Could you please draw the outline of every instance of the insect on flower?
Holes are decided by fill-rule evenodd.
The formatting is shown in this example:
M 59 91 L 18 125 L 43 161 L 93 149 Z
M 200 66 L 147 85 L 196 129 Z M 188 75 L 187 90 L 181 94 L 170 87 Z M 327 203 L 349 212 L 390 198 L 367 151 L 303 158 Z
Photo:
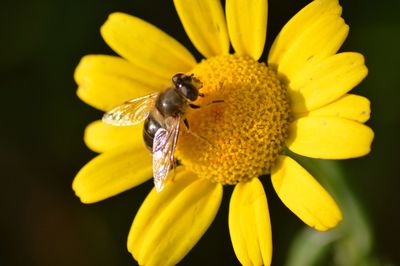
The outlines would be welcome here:
M 130 126 L 135 125 L 145 120 L 143 131 L 143 139 L 146 146 L 153 154 L 153 175 L 155 187 L 158 192 L 162 191 L 166 183 L 168 174 L 174 163 L 174 153 L 177 143 L 181 121 L 185 122 L 185 128 L 189 130 L 189 123 L 185 116 L 187 108 L 198 108 L 201 107 L 192 103 L 199 97 L 204 97 L 204 95 L 198 91 L 202 88 L 202 84 L 199 79 L 195 78 L 193 74 L 189 76 L 180 73 L 173 76 L 172 81 L 174 86 L 168 88 L 161 92 L 154 93 L 146 96 L 130 100 L 116 107 L 104 114 L 103 118 L 103 122 L 116 126 Z

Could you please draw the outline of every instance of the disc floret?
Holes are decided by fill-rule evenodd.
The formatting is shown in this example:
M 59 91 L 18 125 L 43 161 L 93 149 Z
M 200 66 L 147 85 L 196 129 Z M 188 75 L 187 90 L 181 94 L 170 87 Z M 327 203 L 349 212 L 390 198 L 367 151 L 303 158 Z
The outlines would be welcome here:
M 201 177 L 224 184 L 236 184 L 269 172 L 284 146 L 290 120 L 290 108 L 286 88 L 279 80 L 275 71 L 249 57 L 234 55 L 225 55 L 207 59 L 198 64 L 191 72 L 204 83 L 201 92 L 207 96 L 195 102 L 203 107 L 189 111 L 187 117 L 190 124 L 190 130 L 181 130 L 176 155 L 180 162 Z

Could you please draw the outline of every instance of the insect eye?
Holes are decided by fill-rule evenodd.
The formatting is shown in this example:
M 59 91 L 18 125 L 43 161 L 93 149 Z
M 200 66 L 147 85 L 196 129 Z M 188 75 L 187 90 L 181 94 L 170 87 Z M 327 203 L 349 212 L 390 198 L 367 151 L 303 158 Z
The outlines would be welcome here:
M 194 87 L 190 85 L 185 85 L 179 88 L 179 89 L 183 95 L 187 98 L 192 101 L 195 101 L 197 99 L 198 95 L 198 90 Z
M 180 73 L 177 74 L 172 77 L 172 80 L 174 84 L 177 88 L 179 88 L 183 86 L 184 80 L 183 81 L 184 74 Z

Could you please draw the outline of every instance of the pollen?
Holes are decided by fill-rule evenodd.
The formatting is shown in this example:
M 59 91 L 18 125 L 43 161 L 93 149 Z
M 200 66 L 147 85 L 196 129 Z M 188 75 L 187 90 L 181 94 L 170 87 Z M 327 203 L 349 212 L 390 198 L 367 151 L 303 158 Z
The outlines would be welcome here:
M 247 181 L 255 177 L 269 173 L 277 158 L 284 146 L 290 120 L 290 108 L 286 89 L 280 81 L 275 71 L 249 57 L 234 55 L 225 55 L 211 58 L 201 61 L 191 72 L 202 82 L 203 86 L 200 91 L 205 96 L 200 98 L 194 103 L 202 107 L 195 109 L 187 110 L 186 117 L 189 123 L 189 129 L 182 125 L 175 155 L 182 164 L 202 178 L 206 178 L 222 184 L 234 184 Z

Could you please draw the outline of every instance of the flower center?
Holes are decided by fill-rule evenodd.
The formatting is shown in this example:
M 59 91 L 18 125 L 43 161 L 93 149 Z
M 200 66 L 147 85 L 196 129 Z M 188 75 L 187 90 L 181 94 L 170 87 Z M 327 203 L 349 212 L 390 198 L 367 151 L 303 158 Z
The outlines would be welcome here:
M 268 173 L 283 148 L 285 141 L 290 118 L 289 105 L 286 88 L 279 81 L 275 71 L 249 57 L 234 55 L 223 55 L 204 60 L 195 67 L 192 72 L 203 84 L 201 92 L 205 94 L 204 98 L 199 97 L 195 104 L 203 106 L 198 109 L 191 109 L 186 112 L 190 127 L 189 131 L 182 126 L 176 151 L 176 156 L 182 164 L 202 178 L 206 178 L 224 184 L 235 184 Z M 220 100 L 224 102 L 211 103 Z

